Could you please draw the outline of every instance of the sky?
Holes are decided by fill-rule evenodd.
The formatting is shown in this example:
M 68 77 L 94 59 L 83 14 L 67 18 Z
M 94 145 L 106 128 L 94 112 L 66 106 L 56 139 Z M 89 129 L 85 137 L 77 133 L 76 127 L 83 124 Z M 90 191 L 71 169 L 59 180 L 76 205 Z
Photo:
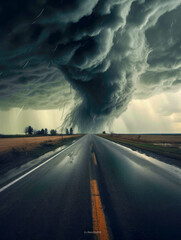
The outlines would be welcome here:
M 108 133 L 114 132 L 130 134 L 128 133 L 181 133 L 181 90 L 175 93 L 163 93 L 144 100 L 136 99 L 132 100 L 127 109 L 124 113 L 113 121 L 108 123 L 107 126 L 103 126 L 100 132 L 105 131 Z M 60 128 L 63 121 L 63 109 L 45 110 L 24 110 L 20 108 L 14 108 L 8 111 L 0 111 L 1 119 L 1 134 L 23 134 L 26 126 L 31 125 L 36 129 L 46 128 L 51 129 L 57 128 L 57 131 L 60 132 L 65 133 L 65 129 Z M 76 127 L 73 132 L 79 132 Z
M 136 133 L 181 133 L 181 30 L 180 26 L 181 4 L 180 0 L 69 0 L 36 0 L 32 1 L 10 0 L 1 0 L 0 6 L 0 133 L 7 134 L 22 133 L 27 125 L 31 125 L 35 129 L 46 128 L 51 129 L 56 128 L 60 132 L 64 132 L 66 127 L 72 127 L 78 132 L 99 132 L 105 130 L 109 132 Z

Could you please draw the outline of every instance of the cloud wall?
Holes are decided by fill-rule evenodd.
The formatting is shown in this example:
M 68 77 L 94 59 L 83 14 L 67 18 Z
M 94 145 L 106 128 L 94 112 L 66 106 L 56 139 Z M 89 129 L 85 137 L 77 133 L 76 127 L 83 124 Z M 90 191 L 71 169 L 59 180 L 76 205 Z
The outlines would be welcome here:
M 66 102 L 72 101 L 72 110 L 65 118 L 64 125 L 75 124 L 82 131 L 93 131 L 100 128 L 104 124 L 111 121 L 125 111 L 132 98 L 145 98 L 164 91 L 177 90 L 181 87 L 181 31 L 179 26 L 181 10 L 181 4 L 179 0 L 85 0 L 76 1 L 72 0 L 39 0 L 33 1 L 3 0 L 0 5 L 0 108 L 5 109 L 15 107 L 21 107 L 35 109 L 52 109 L 63 107 Z

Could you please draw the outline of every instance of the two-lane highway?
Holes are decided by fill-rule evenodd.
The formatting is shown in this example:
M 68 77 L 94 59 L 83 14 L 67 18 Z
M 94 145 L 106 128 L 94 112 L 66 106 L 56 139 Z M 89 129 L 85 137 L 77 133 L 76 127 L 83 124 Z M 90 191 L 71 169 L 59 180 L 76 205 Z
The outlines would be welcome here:
M 86 135 L 79 140 L 74 144 L 56 156 L 32 171 L 28 172 L 15 181 L 0 188 L 0 239 L 25 240 L 52 240 L 57 239 L 61 240 L 68 239 L 99 239 L 104 240 L 109 239 L 142 240 L 173 240 L 181 240 L 181 169 L 175 167 L 161 162 L 94 135 Z

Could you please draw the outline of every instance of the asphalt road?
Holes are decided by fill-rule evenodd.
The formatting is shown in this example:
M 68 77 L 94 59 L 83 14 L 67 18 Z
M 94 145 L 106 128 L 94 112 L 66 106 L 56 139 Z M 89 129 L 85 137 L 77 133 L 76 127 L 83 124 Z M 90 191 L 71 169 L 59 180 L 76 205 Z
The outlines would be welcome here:
M 129 240 L 181 240 L 181 169 L 175 167 L 138 153 L 127 148 L 93 135 L 86 135 L 62 152 L 35 169 L 9 182 L 0 188 L 0 239 L 25 240 L 65 240 L 97 239 L 104 240 L 108 239 Z

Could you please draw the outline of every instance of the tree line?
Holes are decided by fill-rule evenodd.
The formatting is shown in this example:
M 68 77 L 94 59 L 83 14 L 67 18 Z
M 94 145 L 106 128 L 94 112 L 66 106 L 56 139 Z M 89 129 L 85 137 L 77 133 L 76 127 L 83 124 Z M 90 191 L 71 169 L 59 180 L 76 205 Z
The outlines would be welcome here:
M 43 128 L 40 130 L 36 130 L 32 128 L 34 127 L 30 126 L 27 126 L 24 131 L 26 135 L 37 135 L 35 136 L 40 135 L 42 136 L 46 135 L 44 136 L 49 135 L 57 135 L 57 131 L 56 129 L 52 129 L 51 128 L 50 133 L 47 128 L 43 129 Z M 71 126 L 70 131 L 67 127 L 65 133 L 67 135 L 73 135 L 73 129 Z

